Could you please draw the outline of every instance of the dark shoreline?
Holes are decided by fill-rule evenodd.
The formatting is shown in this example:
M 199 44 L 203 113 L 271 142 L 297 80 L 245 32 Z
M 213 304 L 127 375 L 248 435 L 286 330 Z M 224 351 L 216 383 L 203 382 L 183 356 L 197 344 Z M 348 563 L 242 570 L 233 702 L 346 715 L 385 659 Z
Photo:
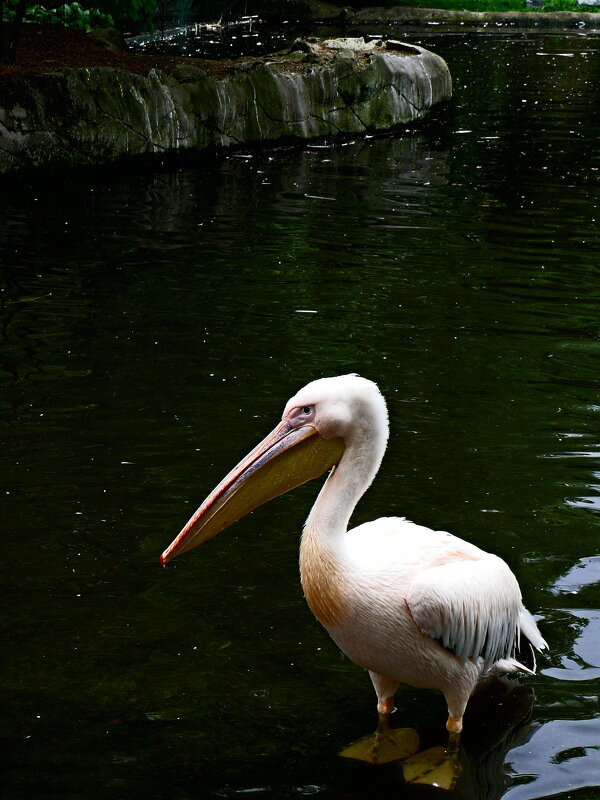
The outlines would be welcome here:
M 600 13 L 582 11 L 572 12 L 567 11 L 561 12 L 528 11 L 516 12 L 486 12 L 454 11 L 432 8 L 394 7 L 372 7 L 355 9 L 337 6 L 316 0 L 304 0 L 295 6 L 302 19 L 310 22 L 340 25 L 353 30 L 363 25 L 385 25 L 392 29 L 398 26 L 436 25 L 488 27 L 512 27 L 542 29 L 552 28 L 559 29 L 600 29 Z

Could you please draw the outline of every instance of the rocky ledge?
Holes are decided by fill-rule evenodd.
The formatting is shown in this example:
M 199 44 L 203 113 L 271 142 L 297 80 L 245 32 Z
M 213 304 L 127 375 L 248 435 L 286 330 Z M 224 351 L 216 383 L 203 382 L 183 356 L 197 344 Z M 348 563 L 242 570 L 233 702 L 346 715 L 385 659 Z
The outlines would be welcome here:
M 424 117 L 434 105 L 451 97 L 451 78 L 444 60 L 423 48 L 392 41 L 365 41 L 361 39 L 337 39 L 325 41 L 310 39 L 296 42 L 290 53 L 281 56 L 231 62 L 223 70 L 208 72 L 196 63 L 178 65 L 169 73 L 155 68 L 145 75 L 114 67 L 67 68 L 0 82 L 0 174 L 53 165 L 87 165 L 111 162 L 125 156 L 195 150 L 285 139 L 305 139 L 390 129 Z
M 264 0 L 261 16 L 280 18 L 283 10 L 299 19 L 342 25 L 346 31 L 361 31 L 365 25 L 371 28 L 375 24 L 380 30 L 391 31 L 396 36 L 403 26 L 416 26 L 427 25 L 491 27 L 548 28 L 582 28 L 596 30 L 600 28 L 600 14 L 586 11 L 583 5 L 579 11 L 564 11 L 554 12 L 525 10 L 521 11 L 496 12 L 490 11 L 478 12 L 404 6 L 388 6 L 356 8 L 354 3 L 347 6 L 334 5 L 323 0 Z
M 431 24 L 448 26 L 505 27 L 556 29 L 587 27 L 596 30 L 600 25 L 600 14 L 582 11 L 542 12 L 531 11 L 505 12 L 491 12 L 455 11 L 443 9 L 414 8 L 399 6 L 390 8 L 367 8 L 354 11 L 350 9 L 342 18 L 347 26 L 379 25 L 385 30 L 396 30 L 402 26 Z M 328 15 L 327 20 L 333 19 Z

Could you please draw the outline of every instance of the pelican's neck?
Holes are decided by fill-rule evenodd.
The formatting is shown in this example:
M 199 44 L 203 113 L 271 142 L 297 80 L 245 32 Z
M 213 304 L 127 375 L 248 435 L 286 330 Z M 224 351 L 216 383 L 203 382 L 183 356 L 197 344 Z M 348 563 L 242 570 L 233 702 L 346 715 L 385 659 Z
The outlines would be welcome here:
M 347 580 L 345 537 L 351 516 L 357 503 L 371 483 L 379 468 L 387 444 L 388 432 L 387 412 L 384 399 L 371 383 L 370 395 L 363 403 L 355 403 L 344 432 L 344 452 L 339 462 L 329 475 L 315 502 L 304 527 L 300 548 L 300 564 L 301 580 L 307 602 L 316 617 L 328 628 L 341 624 L 349 612 L 348 598 L 346 594 Z
M 387 442 L 387 425 L 373 425 L 373 430 L 362 429 L 360 437 L 356 436 L 346 439 L 344 453 L 338 465 L 331 471 L 312 508 L 305 525 L 303 536 L 332 544 L 342 539 L 347 530 L 351 516 L 358 502 L 371 483 L 379 468 Z
M 303 536 L 308 537 L 329 540 L 335 540 L 343 536 L 347 530 L 349 521 L 357 503 L 366 490 L 368 484 L 366 480 L 360 481 L 357 476 L 352 474 L 347 450 L 337 466 L 333 468 L 321 490 L 310 512 L 305 524 Z
M 329 393 L 329 403 L 324 402 L 316 421 L 316 431 L 320 436 L 341 437 L 344 441 L 344 452 L 338 464 L 330 473 L 306 521 L 300 544 L 300 575 L 307 603 L 315 616 L 330 630 L 344 621 L 352 611 L 348 592 L 350 565 L 347 559 L 346 534 L 354 508 L 373 480 L 381 463 L 388 439 L 388 417 L 385 401 L 374 383 L 354 375 L 347 375 L 339 378 L 324 378 L 309 385 L 288 402 L 285 414 L 297 407 L 309 406 L 314 403 L 313 392 Z
M 358 501 L 370 484 L 377 471 L 383 454 L 384 445 L 380 453 L 371 451 L 362 454 L 347 446 L 339 463 L 330 474 L 321 490 L 305 524 L 300 546 L 300 565 L 301 581 L 307 602 L 312 611 L 325 627 L 331 628 L 342 623 L 349 611 L 345 588 L 345 552 L 344 541 L 351 515 Z

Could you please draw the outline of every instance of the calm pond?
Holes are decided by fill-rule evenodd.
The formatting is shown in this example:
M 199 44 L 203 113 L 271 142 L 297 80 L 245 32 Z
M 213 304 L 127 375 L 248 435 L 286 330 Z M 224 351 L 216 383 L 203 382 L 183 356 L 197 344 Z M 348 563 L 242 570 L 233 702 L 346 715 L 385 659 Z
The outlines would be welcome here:
M 63 172 L 59 177 L 4 183 L 0 195 L 3 553 L 2 710 L 3 798 L 140 799 L 443 797 L 439 790 L 405 786 L 395 765 L 375 769 L 338 758 L 337 751 L 375 726 L 375 699 L 367 674 L 344 659 L 305 606 L 297 575 L 298 533 L 318 488 L 314 482 L 265 506 L 220 536 L 161 570 L 157 557 L 211 488 L 275 424 L 289 395 L 313 377 L 356 371 L 377 381 L 389 402 L 393 435 L 379 476 L 357 510 L 355 523 L 391 513 L 458 534 L 508 560 L 550 646 L 536 677 L 474 699 L 466 718 L 463 776 L 449 798 L 597 798 L 600 785 L 600 450 L 598 439 L 600 404 L 600 36 L 582 30 L 565 33 L 408 31 L 405 37 L 445 56 L 454 77 L 455 100 L 427 127 L 390 136 L 198 159 L 182 164 Z M 445 704 L 440 694 L 404 687 L 397 695 L 400 720 L 418 729 L 425 745 L 444 742 Z

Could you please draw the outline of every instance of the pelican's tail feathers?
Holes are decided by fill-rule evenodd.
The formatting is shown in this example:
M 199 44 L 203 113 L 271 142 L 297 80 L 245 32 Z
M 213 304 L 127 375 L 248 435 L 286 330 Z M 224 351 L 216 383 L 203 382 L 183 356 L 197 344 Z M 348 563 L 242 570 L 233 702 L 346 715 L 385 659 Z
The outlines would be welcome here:
M 517 634 L 512 655 L 507 658 L 498 659 L 487 672 L 488 675 L 498 675 L 510 673 L 520 673 L 534 675 L 536 671 L 536 665 L 535 650 L 541 651 L 547 649 L 548 645 L 543 638 L 532 615 L 523 607 L 519 613 L 519 617 Z
M 548 645 L 543 638 L 531 613 L 523 607 L 520 612 L 519 617 L 519 628 L 516 643 L 515 641 L 514 659 L 522 670 L 520 670 L 534 675 L 536 671 L 536 665 L 535 650 L 541 651 L 547 649 Z
M 519 623 L 520 639 L 525 638 L 536 650 L 541 651 L 549 647 L 543 638 L 532 615 L 524 606 L 520 611 L 519 618 Z
M 500 659 L 493 664 L 485 674 L 487 676 L 497 676 L 518 673 L 530 675 L 535 675 L 535 659 L 533 655 L 533 650 L 531 650 L 531 658 L 533 661 L 533 669 L 515 658 Z

